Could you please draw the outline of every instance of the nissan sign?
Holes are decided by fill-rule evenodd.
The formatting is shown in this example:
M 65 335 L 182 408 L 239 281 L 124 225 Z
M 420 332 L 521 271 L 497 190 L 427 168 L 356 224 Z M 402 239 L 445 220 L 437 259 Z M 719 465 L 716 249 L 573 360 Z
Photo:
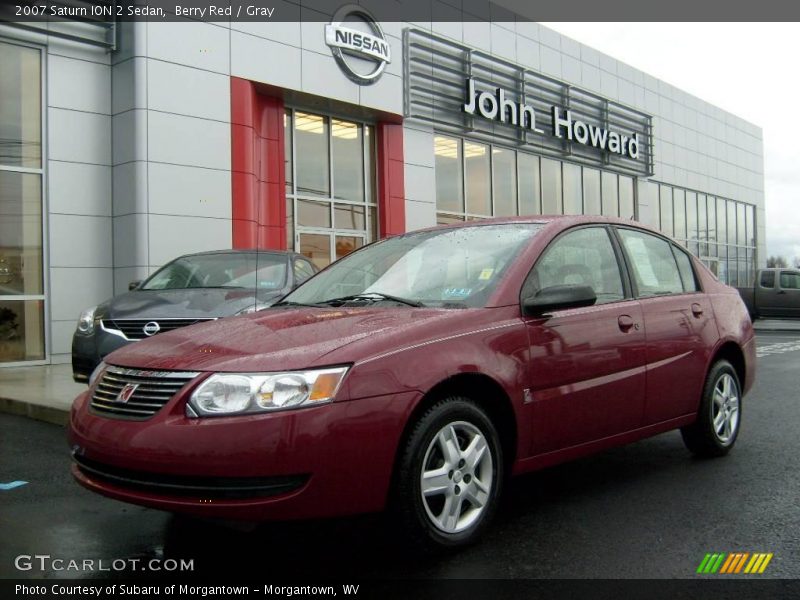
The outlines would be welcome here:
M 358 84 L 365 85 L 371 84 L 378 80 L 386 65 L 391 62 L 391 47 L 380 26 L 368 11 L 358 5 L 347 5 L 340 8 L 333 17 L 331 23 L 325 26 L 325 40 L 338 64 L 347 77 Z

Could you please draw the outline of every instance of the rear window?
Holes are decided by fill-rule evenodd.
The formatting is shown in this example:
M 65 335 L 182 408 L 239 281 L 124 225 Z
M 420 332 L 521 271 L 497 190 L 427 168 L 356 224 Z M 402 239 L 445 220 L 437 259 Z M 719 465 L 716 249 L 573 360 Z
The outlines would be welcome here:
M 782 272 L 780 275 L 780 287 L 783 289 L 800 289 L 800 274 L 787 272 Z
M 767 288 L 771 289 L 774 288 L 775 282 L 775 271 L 765 271 L 761 273 L 760 284 L 761 288 Z
M 676 260 L 673 254 L 670 243 L 658 237 L 638 231 L 627 229 L 619 229 L 620 236 L 633 268 L 633 273 L 640 297 L 675 294 L 683 293 L 684 288 Z

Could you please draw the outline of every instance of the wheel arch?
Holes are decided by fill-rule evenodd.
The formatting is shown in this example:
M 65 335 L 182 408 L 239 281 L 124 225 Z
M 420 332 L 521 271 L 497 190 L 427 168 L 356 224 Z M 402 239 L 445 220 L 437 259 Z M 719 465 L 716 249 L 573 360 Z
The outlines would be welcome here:
M 516 459 L 518 435 L 517 418 L 510 398 L 504 389 L 495 379 L 483 373 L 470 372 L 453 375 L 437 383 L 424 394 L 410 413 L 403 430 L 397 450 L 395 460 L 396 465 L 417 421 L 436 402 L 448 396 L 463 396 L 469 398 L 485 411 L 497 430 L 503 454 L 507 474 Z
M 741 390 L 744 391 L 748 383 L 747 378 L 747 371 L 744 353 L 741 347 L 735 342 L 730 340 L 722 343 L 715 351 L 707 367 L 706 371 L 707 375 L 713 367 L 720 359 L 724 359 L 731 363 L 738 377 Z

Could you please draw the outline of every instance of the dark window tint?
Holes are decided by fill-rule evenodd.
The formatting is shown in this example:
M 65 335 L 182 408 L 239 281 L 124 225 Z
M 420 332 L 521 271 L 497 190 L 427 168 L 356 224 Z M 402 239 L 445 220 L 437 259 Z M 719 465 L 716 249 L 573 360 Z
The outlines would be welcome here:
M 783 289 L 800 289 L 800 274 L 787 272 L 781 272 L 780 277 L 780 287 Z
M 775 284 L 775 271 L 765 271 L 761 273 L 760 284 L 762 288 L 773 289 Z
M 522 295 L 527 298 L 548 287 L 563 285 L 589 285 L 594 289 L 598 304 L 622 300 L 624 295 L 619 266 L 608 233 L 604 228 L 594 227 L 580 229 L 563 235 L 550 245 L 527 280 Z
M 671 250 L 671 244 L 663 239 L 643 232 L 626 229 L 621 229 L 620 234 L 623 244 L 632 264 L 634 276 L 640 296 L 645 297 L 657 295 L 683 293 L 683 285 L 675 258 Z
M 307 261 L 301 259 L 297 259 L 294 263 L 294 269 L 295 283 L 300 283 L 311 277 L 315 272 L 311 264 Z
M 684 252 L 673 246 L 673 251 L 677 262 L 680 275 L 682 280 L 684 291 L 689 292 L 693 292 L 698 291 L 698 288 L 690 257 Z

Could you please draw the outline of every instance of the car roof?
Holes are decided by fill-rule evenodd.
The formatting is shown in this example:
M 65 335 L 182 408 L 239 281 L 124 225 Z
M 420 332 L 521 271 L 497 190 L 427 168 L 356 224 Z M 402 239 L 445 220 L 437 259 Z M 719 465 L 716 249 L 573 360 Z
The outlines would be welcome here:
M 631 226 L 652 232 L 663 237 L 663 232 L 643 223 L 629 219 L 596 215 L 531 215 L 529 216 L 497 217 L 465 222 L 458 222 L 426 228 L 406 233 L 415 233 L 419 231 L 428 231 L 467 227 L 476 227 L 500 224 L 531 224 L 552 225 L 561 229 L 565 229 L 575 226 L 586 224 L 613 224 L 627 226 Z

